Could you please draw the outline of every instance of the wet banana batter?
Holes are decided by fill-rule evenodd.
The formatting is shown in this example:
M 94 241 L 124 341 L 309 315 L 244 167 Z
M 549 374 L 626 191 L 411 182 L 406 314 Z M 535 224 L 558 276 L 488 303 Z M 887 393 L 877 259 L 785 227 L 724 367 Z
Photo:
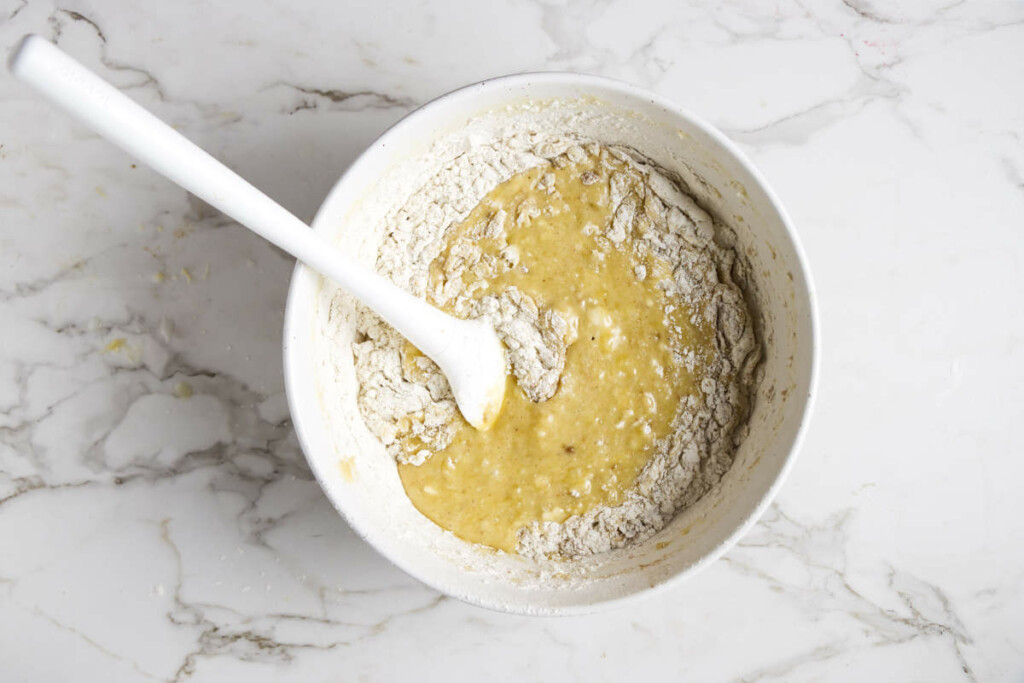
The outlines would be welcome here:
M 452 313 L 466 315 L 466 301 L 511 307 L 539 328 L 540 353 L 510 349 L 515 364 L 517 352 L 528 353 L 510 378 L 502 413 L 490 431 L 479 431 L 460 420 L 451 442 L 441 450 L 399 464 L 400 477 L 412 502 L 426 516 L 463 539 L 514 552 L 518 531 L 536 522 L 561 522 L 599 506 L 619 504 L 651 457 L 655 444 L 669 434 L 683 398 L 699 395 L 700 369 L 713 352 L 713 335 L 702 311 L 691 310 L 680 297 L 667 294 L 664 285 L 674 266 L 645 249 L 635 232 L 643 228 L 641 192 L 632 192 L 645 177 L 606 155 L 577 154 L 512 177 L 491 191 L 466 219 L 447 234 L 443 252 L 430 266 L 430 299 Z M 411 376 L 422 356 L 408 344 L 403 351 L 404 370 Z M 400 443 L 407 453 L 422 452 L 426 444 L 409 433 Z M 632 207 L 625 219 L 619 213 L 623 206 Z

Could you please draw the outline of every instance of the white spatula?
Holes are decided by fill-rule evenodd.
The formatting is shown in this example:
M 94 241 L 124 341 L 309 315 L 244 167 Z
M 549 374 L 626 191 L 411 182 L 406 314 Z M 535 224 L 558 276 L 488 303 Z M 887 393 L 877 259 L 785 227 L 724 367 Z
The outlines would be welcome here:
M 8 63 L 11 73 L 133 156 L 335 282 L 373 310 L 437 364 L 448 379 L 464 419 L 478 429 L 488 429 L 497 417 L 504 397 L 506 366 L 504 349 L 492 327 L 484 322 L 455 319 L 412 295 L 353 260 L 246 181 L 43 38 L 30 34 L 15 48 Z

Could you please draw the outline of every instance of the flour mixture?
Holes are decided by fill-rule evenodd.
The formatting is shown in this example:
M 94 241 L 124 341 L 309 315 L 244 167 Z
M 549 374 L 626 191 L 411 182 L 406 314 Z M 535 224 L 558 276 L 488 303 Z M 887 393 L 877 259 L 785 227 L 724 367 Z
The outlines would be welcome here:
M 720 236 L 729 229 L 717 224 L 673 181 L 631 150 L 586 141 L 521 135 L 454 163 L 431 180 L 392 218 L 377 267 L 399 284 L 459 317 L 485 318 L 493 324 L 506 347 L 511 371 L 503 411 L 492 430 L 477 431 L 461 419 L 446 381 L 434 364 L 368 311 L 361 311 L 358 327 L 364 337 L 354 345 L 360 409 L 366 423 L 396 459 L 405 492 L 424 515 L 465 540 L 536 558 L 568 559 L 611 550 L 653 534 L 714 485 L 728 468 L 745 431 L 760 350 L 747 302 L 745 264 Z

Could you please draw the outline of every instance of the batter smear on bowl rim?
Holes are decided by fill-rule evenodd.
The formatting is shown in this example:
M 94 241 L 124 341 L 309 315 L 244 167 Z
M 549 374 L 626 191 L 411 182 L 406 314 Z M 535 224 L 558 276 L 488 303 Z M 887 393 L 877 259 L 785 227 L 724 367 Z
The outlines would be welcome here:
M 457 159 L 416 193 L 394 218 L 379 254 L 378 270 L 456 316 L 489 319 L 506 346 L 511 371 L 501 416 L 489 431 L 477 431 L 462 420 L 445 379 L 433 363 L 367 310 L 359 312 L 360 341 L 353 344 L 361 415 L 395 459 L 406 493 L 419 512 L 464 540 L 539 559 L 570 559 L 615 549 L 652 535 L 719 481 L 745 434 L 761 351 L 750 308 L 746 262 L 732 249 L 731 229 L 716 222 L 671 178 L 633 150 L 576 139 L 534 139 L 521 135 L 475 155 Z

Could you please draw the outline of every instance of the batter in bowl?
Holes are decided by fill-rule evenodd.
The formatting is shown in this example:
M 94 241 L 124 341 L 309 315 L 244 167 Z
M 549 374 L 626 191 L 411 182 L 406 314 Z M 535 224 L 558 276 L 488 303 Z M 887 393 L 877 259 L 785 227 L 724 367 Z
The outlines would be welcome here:
M 728 234 L 674 182 L 630 150 L 574 140 L 537 143 L 528 151 L 501 148 L 476 174 L 492 187 L 466 212 L 451 207 L 435 240 L 414 240 L 413 212 L 431 212 L 413 202 L 382 248 L 379 267 L 438 306 L 462 317 L 484 317 L 494 324 L 507 347 L 511 372 L 503 412 L 491 431 L 477 431 L 461 420 L 444 379 L 432 363 L 368 312 L 360 318 L 365 338 L 354 346 L 363 418 L 396 458 L 402 483 L 413 504 L 429 519 L 467 541 L 538 558 L 572 558 L 616 548 L 652 534 L 711 487 L 728 467 L 748 416 L 759 349 L 746 301 L 744 265 L 728 245 Z

